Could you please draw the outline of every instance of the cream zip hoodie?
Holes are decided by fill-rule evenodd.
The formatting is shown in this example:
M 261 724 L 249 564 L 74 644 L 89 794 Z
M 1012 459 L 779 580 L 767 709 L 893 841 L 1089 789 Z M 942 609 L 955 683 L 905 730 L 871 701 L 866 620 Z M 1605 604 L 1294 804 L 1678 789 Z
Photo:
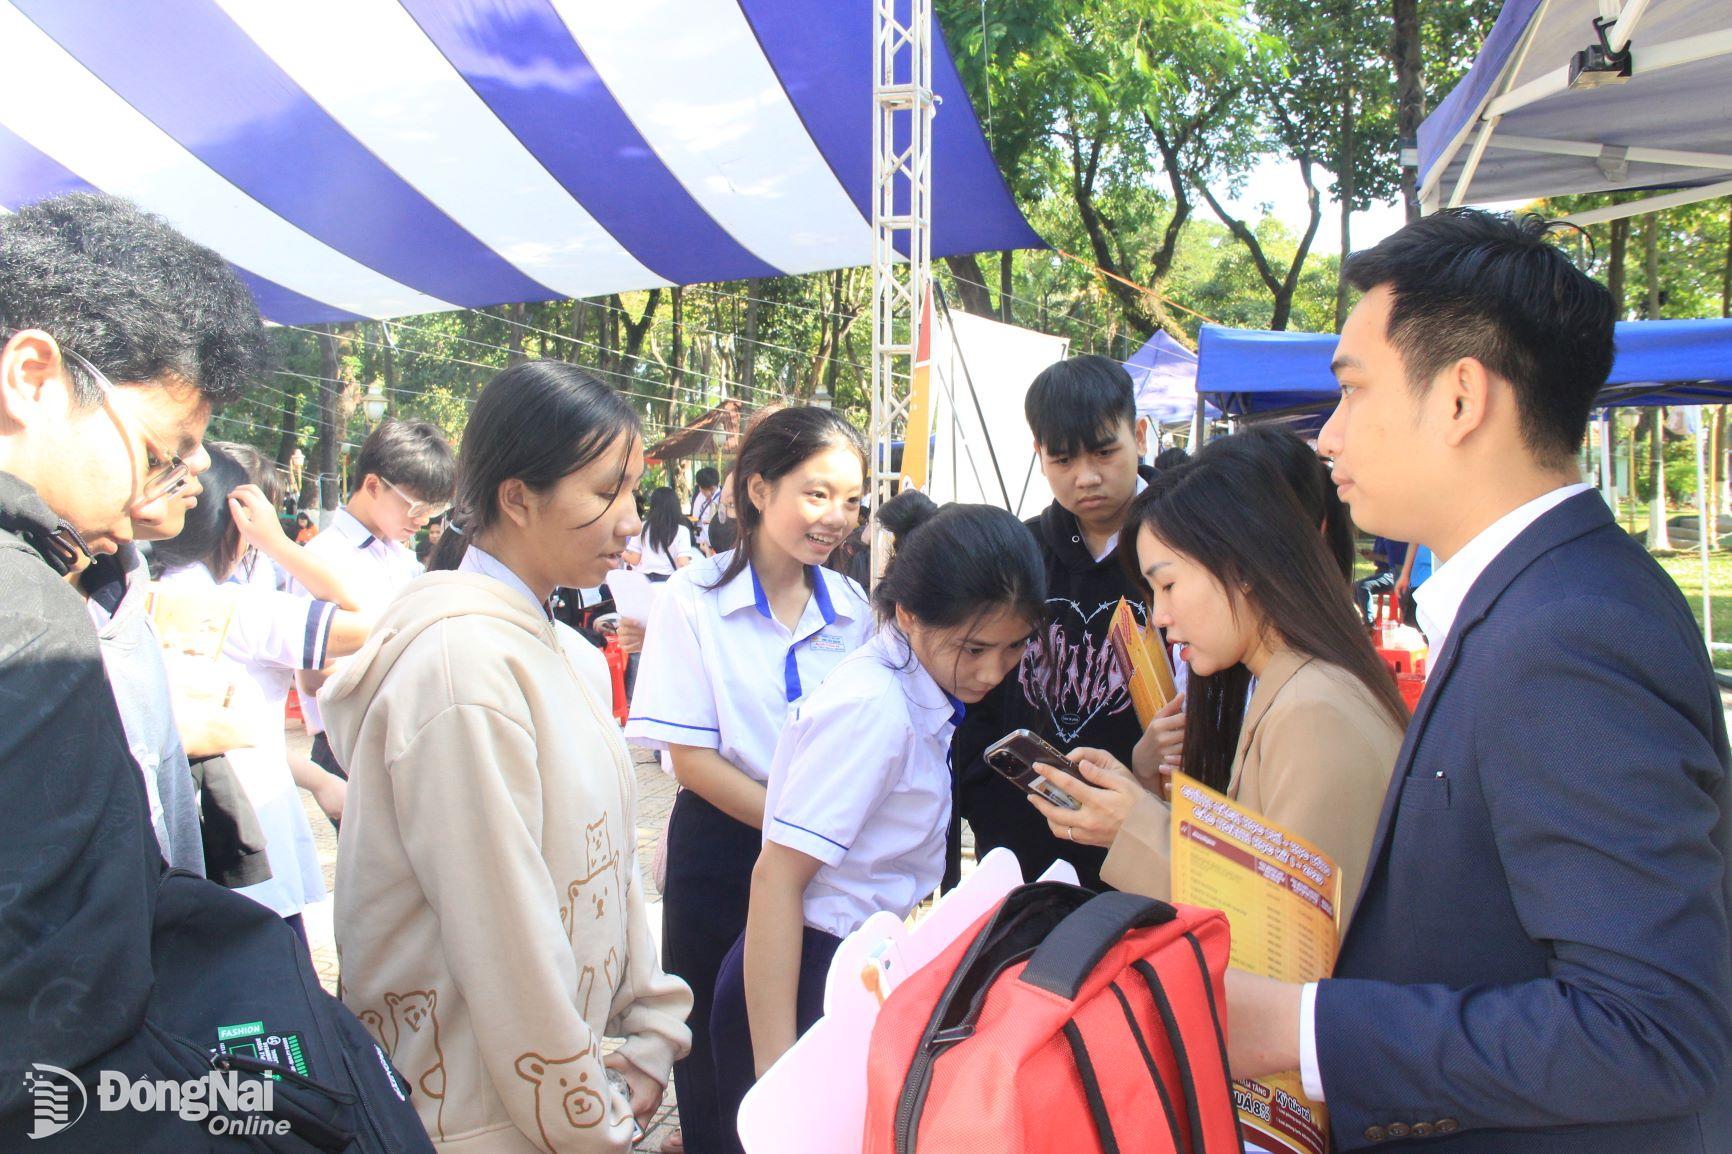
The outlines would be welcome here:
M 636 856 L 636 776 L 619 730 L 571 661 L 552 624 L 522 593 L 481 574 L 441 572 L 414 581 L 388 607 L 367 644 L 318 695 L 332 748 L 351 776 L 340 837 L 335 916 L 343 1001 L 374 1031 L 413 1086 L 418 1113 L 440 1149 L 465 1154 L 626 1151 L 633 1131 L 628 1104 L 606 1082 L 602 1035 L 624 1038 L 619 1052 L 665 1086 L 673 1061 L 689 1049 L 690 992 L 683 982 L 662 972 L 648 924 Z

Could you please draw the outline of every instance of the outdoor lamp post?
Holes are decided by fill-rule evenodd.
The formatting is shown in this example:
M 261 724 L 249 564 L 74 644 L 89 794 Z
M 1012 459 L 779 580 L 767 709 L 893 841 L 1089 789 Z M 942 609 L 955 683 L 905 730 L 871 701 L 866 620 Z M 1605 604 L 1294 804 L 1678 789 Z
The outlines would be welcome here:
M 379 381 L 374 381 L 368 387 L 363 402 L 363 406 L 366 417 L 370 425 L 376 425 L 384 418 L 388 405 L 388 400 Z

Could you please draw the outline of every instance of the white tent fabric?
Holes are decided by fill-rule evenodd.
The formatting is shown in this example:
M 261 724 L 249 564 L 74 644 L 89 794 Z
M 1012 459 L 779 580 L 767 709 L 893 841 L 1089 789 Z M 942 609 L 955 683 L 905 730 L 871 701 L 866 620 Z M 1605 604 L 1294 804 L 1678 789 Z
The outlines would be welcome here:
M 825 0 L 299 0 L 165 0 L 0 0 L 0 211 L 64 192 L 96 189 L 129 197 L 222 254 L 245 276 L 267 318 L 288 323 L 352 320 L 864 265 L 871 262 L 873 5 Z M 933 255 L 1040 245 L 1008 194 L 943 43 L 934 50 L 934 86 L 944 102 L 934 133 Z
M 1005 508 L 1025 519 L 1039 514 L 1053 497 L 1039 469 L 1022 401 L 1036 374 L 1067 355 L 1068 340 L 955 311 L 946 311 L 935 328 L 932 349 L 932 451 L 926 491 L 935 502 L 956 501 L 988 504 Z
M 1421 197 L 1428 212 L 1444 206 L 1629 189 L 1684 188 L 1635 208 L 1624 206 L 1571 217 L 1582 225 L 1732 192 L 1732 3 L 1727 0 L 1508 0 L 1469 73 L 1419 130 Z M 1629 50 L 1629 76 L 1621 81 L 1605 70 L 1571 68 L 1578 52 Z

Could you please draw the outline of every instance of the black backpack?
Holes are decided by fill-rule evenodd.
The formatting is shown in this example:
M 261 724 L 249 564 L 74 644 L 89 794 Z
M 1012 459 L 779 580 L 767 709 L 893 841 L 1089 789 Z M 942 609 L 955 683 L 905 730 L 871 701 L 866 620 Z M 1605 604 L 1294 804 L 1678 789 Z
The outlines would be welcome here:
M 233 1110 L 211 1101 L 208 1116 L 192 1118 L 156 1102 L 151 1110 L 99 1108 L 99 1084 L 84 1072 L 86 1102 L 63 1131 L 28 1144 L 32 1152 L 104 1150 L 122 1152 L 269 1151 L 275 1154 L 413 1154 L 435 1150 L 410 1100 L 411 1087 L 361 1023 L 321 986 L 303 941 L 275 911 L 187 871 L 168 870 L 159 881 L 151 948 L 155 982 L 138 1035 L 116 1062 L 97 1063 L 149 1081 L 204 1082 L 214 1071 L 232 1085 L 251 1085 L 252 1100 Z M 271 1109 L 256 1108 L 261 1079 L 271 1079 Z

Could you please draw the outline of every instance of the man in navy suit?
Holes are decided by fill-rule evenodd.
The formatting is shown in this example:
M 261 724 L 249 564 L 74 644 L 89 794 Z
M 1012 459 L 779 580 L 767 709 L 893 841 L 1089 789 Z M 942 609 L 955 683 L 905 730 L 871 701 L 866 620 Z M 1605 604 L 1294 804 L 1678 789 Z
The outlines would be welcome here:
M 1587 1154 L 1732 1152 L 1732 939 L 1729 935 L 1729 776 L 1725 718 L 1702 641 L 1676 585 L 1615 523 L 1602 500 L 1580 481 L 1577 459 L 1593 398 L 1611 368 L 1614 309 L 1608 293 L 1546 241 L 1544 223 L 1458 209 L 1418 221 L 1348 263 L 1348 277 L 1366 293 L 1346 323 L 1333 363 L 1343 397 L 1318 441 L 1358 525 L 1379 535 L 1431 546 L 1441 565 L 1416 597 L 1434 661 L 1386 796 L 1358 908 L 1331 979 L 1305 987 L 1229 973 L 1231 1064 L 1243 1076 L 1296 1068 L 1330 1110 L 1336 1147 Z

